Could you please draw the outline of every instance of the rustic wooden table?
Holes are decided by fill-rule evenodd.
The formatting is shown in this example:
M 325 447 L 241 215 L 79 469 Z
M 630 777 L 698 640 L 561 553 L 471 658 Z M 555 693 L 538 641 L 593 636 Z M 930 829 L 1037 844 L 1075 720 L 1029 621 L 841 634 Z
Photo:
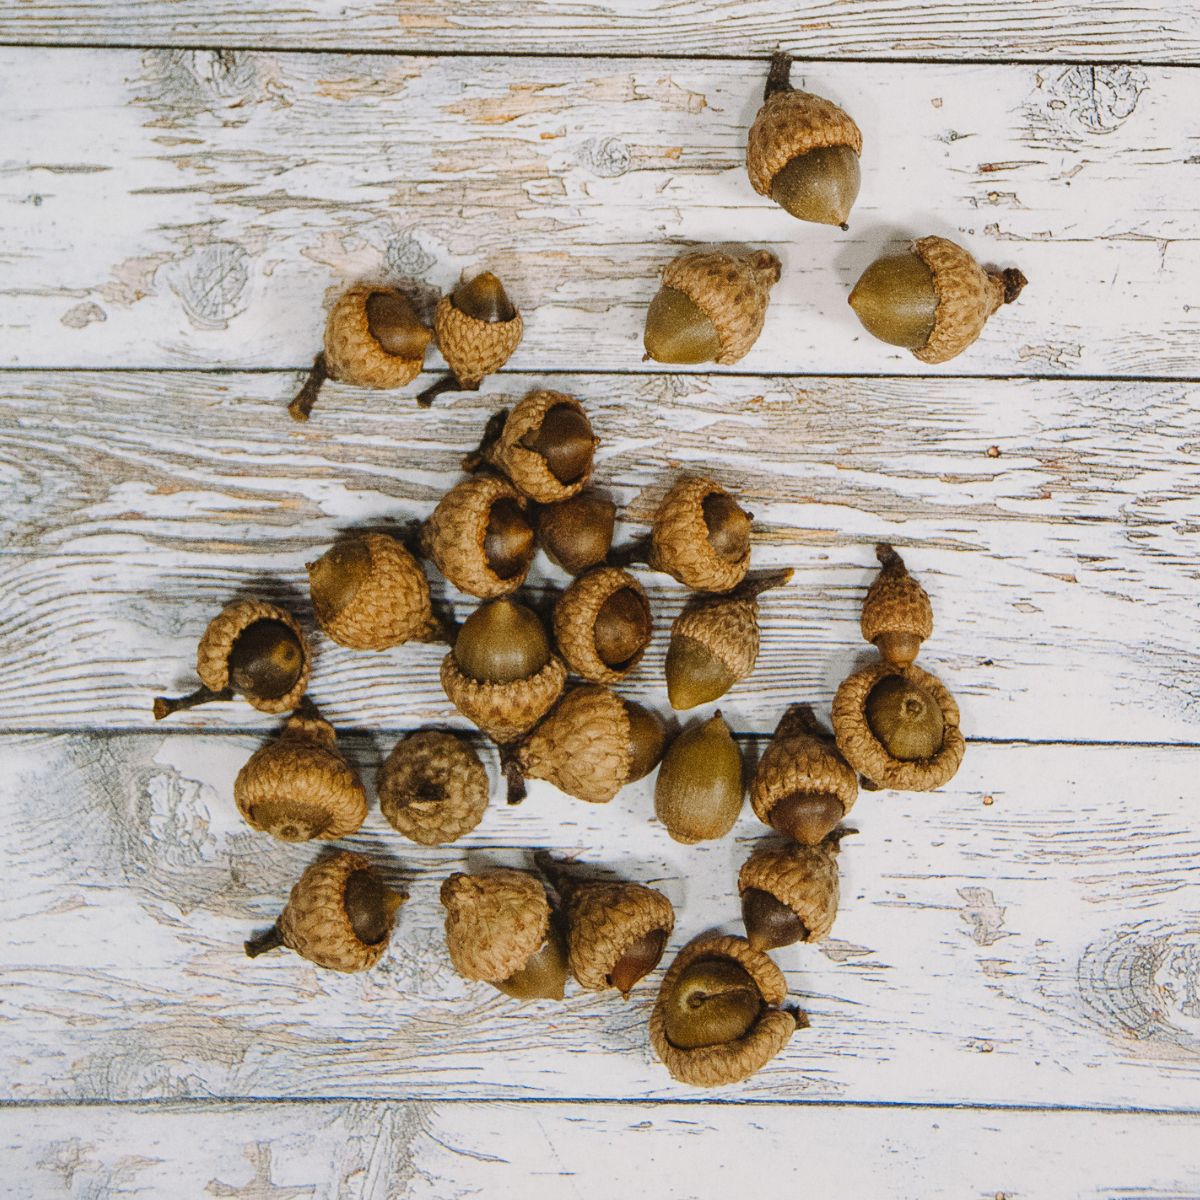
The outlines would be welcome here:
M 1193 0 L 902 3 L 896 0 L 479 3 L 474 0 L 258 0 L 13 0 L 0 10 L 0 527 L 0 732 L 4 833 L 0 1139 L 4 1196 L 67 1197 L 749 1197 L 780 1189 L 843 1198 L 1200 1197 L 1200 853 L 1197 634 L 1200 419 L 1200 15 Z M 264 594 L 311 618 L 302 567 L 342 529 L 391 526 L 428 513 L 490 412 L 536 382 L 578 394 L 603 438 L 598 474 L 641 528 L 675 470 L 697 466 L 740 490 L 759 520 L 758 562 L 796 566 L 794 586 L 767 602 L 760 669 L 722 707 L 752 749 L 791 700 L 819 706 L 864 653 L 855 618 L 880 537 L 896 542 L 932 593 L 940 624 L 926 656 L 961 699 L 970 746 L 959 777 L 934 795 L 864 794 L 844 858 L 843 906 L 833 939 L 777 955 L 813 1025 L 755 1079 L 712 1096 L 673 1083 L 647 1048 L 648 985 L 625 1004 L 603 995 L 519 1006 L 453 975 L 442 948 L 437 886 L 447 872 L 558 846 L 663 888 L 681 910 L 674 947 L 710 926 L 735 929 L 734 872 L 762 831 L 748 813 L 725 842 L 685 849 L 653 822 L 648 785 L 593 808 L 536 785 L 520 810 L 496 803 L 466 845 L 428 851 L 402 841 L 374 810 L 352 840 L 412 890 L 390 953 L 374 972 L 341 978 L 285 954 L 249 963 L 240 941 L 272 918 L 312 852 L 249 832 L 230 802 L 236 769 L 277 723 L 238 703 L 153 724 L 150 695 L 188 685 L 197 635 L 229 598 Z M 325 304 L 348 280 L 420 279 L 436 290 L 483 266 L 498 271 L 527 315 L 527 337 L 506 372 L 421 412 L 410 397 L 330 386 L 307 427 L 289 421 L 285 406 L 319 341 Z M 962 358 L 933 369 L 866 337 L 844 302 L 849 284 L 889 241 L 941 232 L 1033 281 Z M 798 54 L 797 80 L 845 105 L 865 132 L 864 188 L 848 234 L 799 224 L 750 191 L 741 163 L 768 56 L 779 45 Z M 761 342 L 733 371 L 673 374 L 640 362 L 640 325 L 658 270 L 682 245 L 709 240 L 769 246 L 786 264 Z M 403 730 L 449 719 L 432 646 L 361 656 L 318 638 L 313 692 L 368 777 Z M 664 707 L 662 637 L 628 692 Z M 663 629 L 684 596 L 650 576 Z

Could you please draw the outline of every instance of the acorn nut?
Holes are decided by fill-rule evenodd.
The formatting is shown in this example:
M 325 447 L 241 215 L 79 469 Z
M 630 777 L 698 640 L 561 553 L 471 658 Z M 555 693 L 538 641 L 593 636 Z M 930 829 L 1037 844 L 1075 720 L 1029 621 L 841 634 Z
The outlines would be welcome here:
M 869 588 L 862 610 L 861 629 L 864 639 L 875 645 L 884 661 L 896 667 L 908 667 L 917 657 L 922 643 L 932 634 L 933 616 L 930 600 L 924 588 L 909 574 L 903 560 L 889 544 L 881 543 L 875 549 L 882 568 Z
M 724 837 L 734 826 L 742 808 L 744 789 L 743 762 L 741 752 L 719 712 L 711 718 L 682 732 L 668 747 L 661 764 L 655 790 L 655 813 L 675 841 L 687 844 Z
M 801 942 L 818 942 L 829 935 L 837 913 L 839 894 L 837 856 L 842 836 L 849 831 L 839 830 L 829 834 L 822 842 L 814 846 L 793 845 L 779 848 L 759 848 L 742 866 L 738 882 L 743 918 L 750 944 L 755 950 L 768 951 Z
M 597 567 L 574 581 L 558 599 L 553 614 L 555 640 L 559 652 L 573 671 L 585 679 L 596 682 L 615 683 L 626 677 L 639 663 L 651 639 L 652 629 L 649 601 L 641 584 L 625 570 L 613 567 Z
M 384 761 L 376 779 L 382 816 L 401 834 L 424 846 L 452 843 L 478 826 L 486 810 L 489 794 L 488 774 L 474 749 L 462 739 L 448 732 L 427 729 L 415 732 L 399 742 Z
M 610 551 L 614 531 L 616 507 L 612 501 L 595 493 L 583 492 L 568 499 L 544 506 L 537 512 L 536 523 L 538 540 L 552 561 L 569 574 L 577 575 L 604 562 Z

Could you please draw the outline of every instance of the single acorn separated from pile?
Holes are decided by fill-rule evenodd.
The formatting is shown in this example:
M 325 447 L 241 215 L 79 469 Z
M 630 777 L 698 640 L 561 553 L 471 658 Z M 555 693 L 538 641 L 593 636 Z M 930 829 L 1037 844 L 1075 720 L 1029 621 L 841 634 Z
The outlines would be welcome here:
M 787 996 L 786 980 L 777 966 L 763 953 L 752 948 L 746 940 L 737 937 L 705 935 L 683 948 L 665 975 L 650 1020 L 650 1040 L 656 1054 L 676 1080 L 697 1086 L 714 1087 L 738 1082 L 752 1076 L 785 1047 L 796 1030 L 809 1024 L 803 1012 L 781 1008 Z
M 406 892 L 389 889 L 369 862 L 360 855 L 342 851 L 309 866 L 292 889 L 288 903 L 273 928 L 244 944 L 246 953 L 251 958 L 283 946 L 323 968 L 349 973 L 369 969 L 381 958 L 390 938 L 397 910 L 408 897 Z
M 238 694 L 259 711 L 276 714 L 295 710 L 305 693 L 311 668 L 310 648 L 298 623 L 289 612 L 262 600 L 242 600 L 229 605 L 209 624 L 197 648 L 197 672 L 203 685 L 190 695 L 178 699 L 156 698 L 152 709 L 156 720 L 213 701 L 228 701 Z
M 847 228 L 846 222 L 859 191 L 862 136 L 858 126 L 840 107 L 830 101 L 792 87 L 790 80 L 792 58 L 781 52 L 773 56 L 762 105 L 750 129 L 747 150 L 747 171 L 756 193 L 769 196 L 793 216 L 803 220 Z
M 781 276 L 781 261 L 769 251 L 758 250 L 740 256 L 720 251 L 684 253 L 663 269 L 661 287 L 648 308 L 644 336 L 645 358 L 668 364 L 696 364 L 710 361 L 727 366 L 742 359 L 754 345 L 763 327 L 771 289 Z
M 1003 305 L 1014 302 L 1028 282 L 1022 272 L 1014 268 L 1002 270 L 981 267 L 968 251 L 944 238 L 933 236 L 916 240 L 908 252 L 882 257 L 868 267 L 852 291 L 848 301 L 869 333 L 884 342 L 910 350 L 917 359 L 927 363 L 940 363 L 955 358 L 979 338 L 989 317 Z
M 530 872 L 498 867 L 481 874 L 454 873 L 442 884 L 440 896 L 447 913 L 445 924 L 446 943 L 452 963 L 459 974 L 467 980 L 488 982 L 505 994 L 519 1000 L 563 998 L 568 971 L 568 959 L 564 935 L 541 882 Z
M 863 607 L 860 623 L 863 639 L 875 645 L 884 661 L 901 669 L 912 664 L 918 656 L 922 643 L 931 635 L 933 628 L 933 614 L 929 596 L 919 582 L 910 575 L 902 558 L 889 544 L 879 543 L 875 550 L 882 568 L 869 588 Z
M 607 497 L 591 492 L 581 492 L 571 498 L 540 507 L 536 516 L 536 529 L 539 542 L 551 560 L 568 574 L 578 575 L 605 562 L 611 548 L 615 523 L 616 505 Z
M 319 353 L 303 386 L 288 409 L 297 421 L 307 421 L 326 379 L 379 389 L 395 389 L 407 385 L 420 373 L 432 334 L 406 295 L 395 288 L 356 286 L 344 292 L 331 309 L 326 323 L 323 352 Z
M 624 679 L 640 662 L 652 636 L 651 610 L 644 588 L 632 575 L 620 568 L 601 566 L 575 580 L 558 599 L 553 614 L 554 636 L 559 652 L 576 674 L 589 681 L 612 684 Z
M 452 390 L 476 391 L 483 378 L 504 366 L 518 346 L 523 334 L 523 321 L 499 279 L 490 272 L 484 272 L 469 281 L 460 283 L 450 294 L 442 297 L 435 310 L 434 329 L 438 345 L 450 369 L 448 374 L 418 395 L 418 404 L 427 408 L 441 392 Z
M 424 846 L 452 843 L 478 826 L 486 810 L 489 794 L 488 774 L 474 749 L 461 738 L 440 730 L 419 730 L 400 741 L 383 762 L 376 780 L 382 816 L 401 834 Z
M 508 786 L 508 802 L 515 805 L 525 798 L 525 778 L 544 779 L 568 795 L 593 803 L 607 803 L 627 784 L 643 778 L 657 766 L 663 754 L 665 729 L 658 715 L 638 704 L 625 700 L 604 686 L 586 684 L 572 689 L 524 739 L 502 747 L 501 760 Z
M 675 738 L 664 755 L 656 782 L 655 797 L 655 814 L 675 841 L 686 844 L 722 838 L 733 828 L 742 809 L 745 788 L 743 760 L 739 746 L 718 711 L 713 717 L 684 731 Z
M 793 571 L 789 568 L 748 576 L 733 595 L 690 604 L 674 622 L 665 665 L 669 701 L 675 710 L 686 710 L 720 698 L 737 682 L 749 676 L 756 664 L 759 647 L 758 596 L 764 591 L 783 586 L 791 579 Z

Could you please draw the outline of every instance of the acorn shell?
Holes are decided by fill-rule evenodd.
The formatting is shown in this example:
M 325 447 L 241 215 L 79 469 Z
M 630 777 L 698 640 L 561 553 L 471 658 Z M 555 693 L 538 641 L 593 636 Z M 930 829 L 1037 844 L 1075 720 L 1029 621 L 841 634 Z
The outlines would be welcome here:
M 933 632 L 933 614 L 929 596 L 919 582 L 910 575 L 903 560 L 890 545 L 881 544 L 876 547 L 881 569 L 869 589 L 862 608 L 861 629 L 864 640 L 873 644 L 885 633 L 910 634 L 924 642 Z
M 528 501 L 508 480 L 492 474 L 480 474 L 463 480 L 445 494 L 421 529 L 420 540 L 422 553 L 431 559 L 446 578 L 463 592 L 482 598 L 492 598 L 515 591 L 524 581 L 528 573 L 528 566 L 510 578 L 502 578 L 489 567 L 484 550 L 491 510 L 497 501 L 504 498 L 512 499 L 524 510 Z
M 703 935 L 682 949 L 663 979 L 658 998 L 650 1018 L 650 1039 L 655 1052 L 676 1080 L 701 1087 L 714 1087 L 739 1082 L 753 1075 L 782 1050 L 798 1027 L 797 1018 L 779 1007 L 787 997 L 787 985 L 782 972 L 764 953 L 753 950 L 745 939 L 739 937 Z M 767 1006 L 751 1029 L 741 1038 L 730 1043 L 687 1050 L 677 1048 L 666 1039 L 664 1014 L 666 1002 L 682 972 L 693 962 L 710 958 L 731 958 L 750 975 Z
M 696 591 L 719 593 L 731 591 L 741 583 L 747 572 L 750 560 L 749 547 L 741 559 L 733 563 L 719 556 L 709 542 L 703 507 L 705 498 L 713 494 L 727 494 L 725 489 L 712 480 L 700 477 L 686 476 L 677 481 L 663 499 L 653 520 L 648 565 L 671 576 Z
M 550 929 L 551 909 L 542 883 L 529 872 L 498 867 L 482 874 L 453 873 L 440 887 L 441 902 L 446 909 L 445 934 L 448 951 L 455 969 L 464 979 L 499 983 L 521 970 L 546 939 Z
M 234 799 L 242 815 L 250 826 L 286 841 L 309 840 L 297 835 L 302 827 L 311 826 L 321 829 L 313 838 L 332 841 L 358 831 L 367 813 L 367 798 L 357 771 L 348 765 L 335 748 L 335 729 L 312 711 L 289 717 L 279 738 L 256 751 L 238 773 L 234 785 Z M 264 805 L 284 806 L 295 811 L 298 824 L 269 827 L 256 818 L 255 811 Z
M 478 681 L 464 674 L 451 650 L 444 659 L 441 668 L 441 682 L 447 696 L 459 711 L 496 742 L 502 744 L 512 741 L 529 731 L 548 712 L 560 695 L 565 684 L 567 672 L 562 660 L 553 655 L 539 672 L 527 679 L 501 684 Z
M 373 293 L 395 291 L 389 288 L 356 286 L 341 295 L 330 312 L 326 324 L 324 339 L 324 357 L 330 378 L 353 385 L 382 389 L 397 389 L 410 383 L 422 370 L 425 357 L 406 359 L 387 353 L 370 331 L 367 307 L 367 300 Z M 426 343 L 433 335 L 427 332 Z
M 248 695 L 242 697 L 258 711 L 275 714 L 287 712 L 296 708 L 305 694 L 311 670 L 311 653 L 303 631 L 294 617 L 283 609 L 261 600 L 244 600 L 230 604 L 210 623 L 200 641 L 197 652 L 197 672 L 203 684 L 213 692 L 222 692 L 230 685 L 229 658 L 240 634 L 251 625 L 264 619 L 284 623 L 296 636 L 302 652 L 302 665 L 300 674 L 290 691 L 280 697 L 267 699 Z
M 437 344 L 459 384 L 468 389 L 476 387 L 484 377 L 500 369 L 508 361 L 520 342 L 523 334 L 523 321 L 519 311 L 507 322 L 488 322 L 468 315 L 455 307 L 450 296 L 446 295 L 440 299 L 435 311 L 434 326 Z
M 829 100 L 797 89 L 772 93 L 760 108 L 750 129 L 747 147 L 747 169 L 752 186 L 758 194 L 769 195 L 776 175 L 795 158 L 814 150 L 847 145 L 861 156 L 862 136 L 858 127 L 845 111 Z
M 488 805 L 489 787 L 487 772 L 474 749 L 463 740 L 447 732 L 435 730 L 420 730 L 401 740 L 384 761 L 376 778 L 381 813 L 397 831 L 418 844 L 429 846 L 453 842 L 478 826 Z M 424 799 L 419 790 L 424 783 L 440 791 L 441 799 Z
M 882 788 L 915 792 L 931 790 L 948 782 L 956 774 L 965 753 L 965 742 L 959 727 L 960 713 L 954 698 L 937 678 L 914 665 L 902 669 L 880 663 L 851 675 L 839 687 L 833 702 L 832 717 L 838 747 L 850 765 L 868 780 Z M 871 731 L 865 713 L 867 699 L 877 682 L 890 675 L 900 675 L 925 690 L 940 707 L 944 722 L 943 743 L 939 752 L 930 759 L 905 761 L 893 758 Z
M 644 588 L 630 573 L 616 567 L 597 567 L 576 579 L 559 598 L 553 611 L 553 629 L 556 644 L 560 653 L 576 674 L 590 681 L 609 684 L 616 683 L 625 678 L 643 659 L 645 647 L 640 650 L 619 670 L 610 667 L 598 654 L 594 635 L 596 620 L 603 605 L 611 596 L 625 589 L 632 591 L 641 601 L 648 625 L 651 619 L 651 610 Z
M 714 361 L 722 365 L 734 364 L 747 354 L 761 333 L 769 300 L 770 289 L 780 279 L 781 263 L 772 252 L 761 250 L 738 256 L 720 251 L 687 253 L 677 258 L 663 269 L 662 286 L 672 288 L 686 295 L 707 317 L 717 332 L 720 349 Z
M 815 846 L 789 845 L 784 848 L 759 848 L 741 867 L 738 883 L 739 895 L 754 888 L 771 894 L 793 911 L 807 930 L 806 942 L 821 941 L 829 935 L 836 917 L 839 898 L 839 875 L 836 858 L 838 840 L 834 838 Z
M 349 875 L 360 870 L 375 873 L 370 863 L 360 855 L 343 851 L 310 865 L 293 888 L 287 905 L 277 923 L 284 945 L 321 967 L 342 972 L 357 972 L 371 967 L 379 960 L 388 944 L 390 936 L 373 945 L 361 941 L 355 933 L 344 906 L 344 892 Z
M 689 638 L 707 649 L 729 672 L 734 683 L 748 676 L 756 664 L 760 639 L 758 621 L 759 606 L 755 599 L 729 598 L 706 601 L 686 608 L 676 619 L 671 629 L 671 638 Z

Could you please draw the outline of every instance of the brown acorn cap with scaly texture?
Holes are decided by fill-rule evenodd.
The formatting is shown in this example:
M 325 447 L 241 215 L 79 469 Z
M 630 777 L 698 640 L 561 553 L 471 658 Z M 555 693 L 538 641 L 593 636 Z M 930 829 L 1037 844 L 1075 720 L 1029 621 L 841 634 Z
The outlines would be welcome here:
M 557 656 L 551 656 L 546 665 L 529 678 L 503 683 L 493 683 L 476 680 L 465 674 L 451 651 L 444 659 L 441 669 L 441 682 L 447 696 L 459 711 L 496 742 L 502 744 L 513 741 L 532 728 L 553 705 L 562 692 L 567 676 L 566 667 Z
M 731 592 L 745 578 L 750 562 L 750 515 L 741 509 L 725 489 L 711 479 L 687 475 L 675 483 L 661 502 L 653 521 L 647 565 L 671 576 L 696 591 L 719 593 Z
M 315 616 L 322 630 L 338 644 L 357 650 L 382 650 L 411 641 L 437 640 L 442 634 L 440 624 L 433 616 L 428 585 L 424 571 L 408 551 L 396 539 L 380 533 L 364 533 L 341 539 L 317 560 L 307 565 Z
M 434 329 L 438 345 L 460 389 L 475 390 L 484 377 L 502 368 L 520 343 L 523 332 L 523 319 L 509 300 L 500 282 L 493 274 L 486 272 L 458 287 L 439 301 L 434 315 Z
M 612 684 L 621 681 L 640 663 L 652 634 L 651 611 L 644 588 L 631 574 L 617 567 L 598 567 L 576 579 L 557 600 L 553 615 L 554 637 L 560 653 L 574 672 L 589 681 Z
M 794 704 L 783 715 L 770 743 L 760 759 L 750 790 L 751 805 L 759 819 L 785 836 L 803 844 L 820 844 L 853 807 L 858 793 L 858 780 L 856 774 L 838 752 L 831 735 L 822 730 L 809 707 Z
M 489 790 L 487 773 L 475 750 L 462 739 L 442 730 L 419 730 L 400 741 L 383 762 L 376 781 L 381 812 L 396 830 L 417 843 L 428 846 L 452 843 L 475 828 L 482 819 L 488 802 Z
M 287 905 L 272 930 L 246 943 L 246 952 L 251 958 L 283 945 L 319 966 L 348 973 L 367 969 L 379 961 L 390 939 L 396 910 L 407 898 L 407 892 L 389 890 L 369 862 L 360 855 L 343 851 L 310 865 L 293 888 Z
M 306 704 L 284 724 L 279 738 L 257 750 L 240 770 L 234 784 L 234 799 L 243 817 L 253 827 L 285 841 L 334 840 L 357 832 L 367 813 L 367 800 L 359 775 L 337 752 L 334 728 L 321 718 L 314 705 Z
M 838 748 L 852 768 L 878 787 L 913 792 L 932 790 L 948 782 L 958 770 L 965 752 L 965 742 L 959 727 L 960 711 L 951 694 L 937 678 L 914 665 L 901 669 L 882 662 L 854 674 L 842 682 L 834 698 L 832 713 Z M 891 689 L 891 726 L 899 720 L 901 734 L 932 740 L 918 756 L 899 758 L 883 742 L 870 722 L 872 698 L 882 684 Z M 903 728 L 911 712 L 914 728 Z M 897 731 L 891 728 L 878 731 L 890 737 Z
M 490 598 L 514 591 L 524 582 L 536 549 L 531 526 L 529 539 L 511 539 L 511 527 L 525 519 L 527 501 L 523 495 L 505 479 L 491 474 L 480 474 L 461 481 L 444 496 L 420 530 L 420 553 L 432 560 L 445 577 L 459 589 L 480 598 Z M 509 528 L 508 549 L 500 550 L 503 561 L 490 562 L 488 551 L 494 540 L 498 517 Z M 519 553 L 511 549 L 512 541 L 519 541 Z
M 701 1087 L 718 1087 L 750 1078 L 785 1047 L 795 1031 L 809 1024 L 803 1014 L 780 1008 L 787 996 L 786 980 L 777 966 L 763 953 L 752 949 L 745 938 L 703 935 L 683 949 L 665 975 L 650 1020 L 651 1047 L 676 1080 Z M 719 987 L 705 986 L 705 974 L 713 976 Z
M 881 543 L 875 549 L 882 568 L 868 590 L 861 616 L 861 628 L 864 639 L 876 646 L 885 662 L 901 668 L 908 666 L 916 659 L 922 642 L 931 635 L 933 628 L 933 614 L 929 597 L 924 588 L 909 573 L 903 560 L 889 544 Z
M 829 935 L 837 913 L 839 894 L 837 858 L 840 842 L 839 830 L 815 846 L 761 847 L 741 867 L 738 884 L 743 906 L 743 917 L 751 947 L 765 951 L 796 943 L 821 941 Z

